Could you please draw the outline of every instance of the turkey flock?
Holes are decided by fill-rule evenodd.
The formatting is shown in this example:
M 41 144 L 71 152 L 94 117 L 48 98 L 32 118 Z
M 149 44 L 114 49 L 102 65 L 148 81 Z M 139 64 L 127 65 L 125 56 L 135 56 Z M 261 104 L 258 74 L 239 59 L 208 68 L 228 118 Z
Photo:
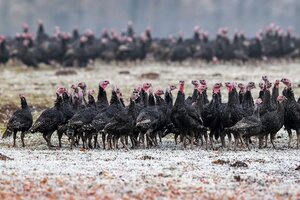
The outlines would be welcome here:
M 185 39 L 182 31 L 177 37 L 170 35 L 169 38 L 156 38 L 152 37 L 152 31 L 150 26 L 140 35 L 136 35 L 133 26 L 132 22 L 128 22 L 127 30 L 120 33 L 114 30 L 104 29 L 98 38 L 90 28 L 81 33 L 75 28 L 71 35 L 70 33 L 61 31 L 59 27 L 55 27 L 54 35 L 50 35 L 46 33 L 43 22 L 39 20 L 37 31 L 35 35 L 31 32 L 27 23 L 22 26 L 22 32 L 13 37 L 0 36 L 0 64 L 6 64 L 9 60 L 22 63 L 29 67 L 37 67 L 41 64 L 56 66 L 73 67 L 71 66 L 85 67 L 89 64 L 93 64 L 97 60 L 101 60 L 105 62 L 118 62 L 142 61 L 146 60 L 162 62 L 181 62 L 187 60 L 201 60 L 213 63 L 229 61 L 235 61 L 244 63 L 248 61 L 269 60 L 281 58 L 289 59 L 296 59 L 300 57 L 300 38 L 295 35 L 292 27 L 290 27 L 286 30 L 273 23 L 262 30 L 258 31 L 255 37 L 247 38 L 243 32 L 238 32 L 234 33 L 233 39 L 229 39 L 227 27 L 219 28 L 216 38 L 212 39 L 209 34 L 198 26 L 195 27 L 193 36 Z
M 274 140 L 277 132 L 284 126 L 289 135 L 288 147 L 292 147 L 292 129 L 297 132 L 297 148 L 299 148 L 300 138 L 300 102 L 296 101 L 290 80 L 286 78 L 271 83 L 267 76 L 262 76 L 262 80 L 259 84 L 259 98 L 254 101 L 251 92 L 257 87 L 253 81 L 246 84 L 233 82 L 215 83 L 212 89 L 212 99 L 208 100 L 207 84 L 206 80 L 195 80 L 191 82 L 194 88 L 192 95 L 186 98 L 185 93 L 185 81 L 179 81 L 179 86 L 171 85 L 164 90 L 160 89 L 154 90 L 151 83 L 145 83 L 133 89 L 130 98 L 129 105 L 125 105 L 121 89 L 113 85 L 110 102 L 107 97 L 108 80 L 103 80 L 99 82 L 98 94 L 95 100 L 95 90 L 87 90 L 87 86 L 84 81 L 71 86 L 71 93 L 65 87 L 59 87 L 56 92 L 56 100 L 53 106 L 43 111 L 34 123 L 31 113 L 24 95 L 20 95 L 21 109 L 16 111 L 9 120 L 3 138 L 13 136 L 14 142 L 12 146 L 16 145 L 16 132 L 21 132 L 22 147 L 25 147 L 24 136 L 28 133 L 41 133 L 49 148 L 54 147 L 51 142 L 52 133 L 57 132 L 60 147 L 62 147 L 62 136 L 65 135 L 68 139 L 71 148 L 80 146 L 85 149 L 100 148 L 99 136 L 102 140 L 102 149 L 117 149 L 121 147 L 127 149 L 158 147 L 162 142 L 162 138 L 170 134 L 174 134 L 174 140 L 176 144 L 180 143 L 183 149 L 188 147 L 192 148 L 196 146 L 207 149 L 215 149 L 220 140 L 221 147 L 230 149 L 233 135 L 234 139 L 234 149 L 247 147 L 250 151 L 251 146 L 255 145 L 253 138 L 258 139 L 259 148 L 267 147 L 268 139 L 275 149 Z M 227 88 L 228 98 L 227 103 L 222 103 L 221 88 Z M 173 104 L 173 91 L 178 89 L 177 96 Z M 285 86 L 280 96 L 279 87 L 280 83 Z

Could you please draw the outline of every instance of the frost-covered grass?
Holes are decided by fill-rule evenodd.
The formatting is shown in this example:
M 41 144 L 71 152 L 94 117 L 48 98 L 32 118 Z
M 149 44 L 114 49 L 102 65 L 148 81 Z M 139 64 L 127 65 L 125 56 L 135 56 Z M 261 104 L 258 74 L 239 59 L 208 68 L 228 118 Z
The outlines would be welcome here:
M 0 197 L 8 197 L 24 196 L 28 198 L 48 198 L 52 197 L 67 198 L 72 196 L 76 199 L 84 199 L 89 196 L 116 198 L 143 198 L 147 197 L 152 198 L 203 198 L 222 199 L 226 198 L 241 199 L 296 199 L 300 197 L 300 172 L 295 170 L 300 163 L 299 150 L 286 148 L 287 141 L 286 132 L 278 135 L 283 137 L 276 140 L 278 151 L 271 148 L 263 149 L 253 149 L 249 151 L 242 149 L 235 151 L 222 150 L 215 151 L 199 148 L 182 150 L 169 139 L 165 139 L 159 148 L 149 149 L 139 149 L 127 151 L 123 149 L 117 150 L 95 150 L 85 151 L 78 149 L 70 150 L 66 147 L 61 150 L 54 150 L 40 149 L 36 150 L 31 146 L 24 148 L 17 148 L 1 147 L 0 152 L 15 160 L 0 161 Z M 229 165 L 237 161 L 245 162 L 249 167 L 233 167 Z M 229 163 L 222 164 L 214 163 L 218 160 L 229 161 Z
M 300 199 L 300 172 L 295 170 L 300 164 L 300 150 L 295 150 L 295 139 L 293 149 L 287 149 L 287 134 L 283 129 L 278 135 L 275 144 L 279 150 L 275 150 L 270 147 L 262 150 L 254 148 L 249 152 L 244 148 L 235 152 L 226 150 L 211 151 L 200 148 L 181 150 L 180 146 L 176 146 L 171 138 L 163 139 L 163 143 L 160 147 L 152 149 L 140 149 L 127 151 L 123 149 L 117 150 L 97 150 L 83 151 L 78 148 L 70 151 L 67 138 L 63 137 L 63 150 L 48 150 L 40 134 L 28 134 L 25 138 L 26 148 L 21 148 L 19 134 L 16 148 L 11 147 L 12 141 L 0 140 L 0 153 L 10 157 L 15 160 L 0 161 L 0 199 L 8 199 L 21 197 L 39 199 L 67 199 L 71 198 L 80 199 L 93 199 L 97 197 L 138 199 L 145 198 L 201 198 L 222 199 L 226 198 L 239 199 Z M 298 64 L 278 63 L 255 66 L 207 65 L 202 63 L 186 64 L 184 66 L 174 65 L 152 64 L 148 63 L 139 65 L 123 66 L 109 65 L 98 63 L 96 67 L 90 67 L 86 69 L 75 69 L 78 75 L 56 76 L 55 72 L 59 70 L 48 67 L 43 67 L 38 70 L 26 69 L 22 67 L 10 67 L 0 68 L 1 79 L 0 96 L 0 121 L 0 133 L 3 132 L 7 118 L 12 111 L 1 109 L 5 106 L 12 109 L 19 105 L 18 93 L 26 94 L 29 103 L 34 109 L 35 119 L 45 107 L 51 106 L 55 98 L 54 94 L 57 86 L 69 86 L 80 81 L 85 81 L 89 88 L 97 89 L 98 82 L 102 79 L 108 79 L 113 84 L 119 84 L 127 101 L 132 88 L 145 81 L 150 81 L 155 88 L 164 88 L 171 84 L 177 84 L 179 80 L 183 79 L 187 81 L 186 93 L 191 95 L 192 87 L 188 83 L 193 79 L 206 79 L 210 88 L 215 81 L 235 81 L 239 82 L 260 81 L 262 75 L 268 75 L 271 81 L 285 77 L 289 77 L 293 82 L 295 86 L 300 82 L 300 68 Z M 161 74 L 156 80 L 148 80 L 140 75 L 150 72 Z M 229 166 L 236 161 L 242 161 L 249 166 L 239 168 Z M 223 101 L 227 101 L 226 89 L 223 89 Z M 53 144 L 58 145 L 57 136 L 53 134 Z M 218 164 L 217 160 L 230 161 L 222 165 Z M 296 96 L 300 96 L 300 90 L 295 87 Z M 253 91 L 256 98 L 258 93 L 258 89 Z M 124 71 L 129 71 L 129 73 L 118 73 Z

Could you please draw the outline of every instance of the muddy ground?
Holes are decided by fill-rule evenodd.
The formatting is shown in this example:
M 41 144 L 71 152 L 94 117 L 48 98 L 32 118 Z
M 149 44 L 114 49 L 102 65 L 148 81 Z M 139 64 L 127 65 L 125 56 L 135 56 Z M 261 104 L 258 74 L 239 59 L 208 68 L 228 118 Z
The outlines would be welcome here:
M 250 152 L 243 148 L 237 151 L 227 150 L 207 150 L 200 148 L 182 150 L 174 144 L 172 136 L 164 139 L 162 144 L 157 148 L 152 149 L 122 150 L 94 150 L 86 151 L 79 148 L 71 151 L 68 147 L 68 142 L 65 137 L 63 150 L 48 150 L 40 134 L 27 134 L 25 140 L 27 147 L 22 149 L 19 137 L 16 149 L 11 147 L 12 140 L 0 140 L 0 199 L 7 199 L 24 197 L 28 199 L 87 199 L 94 199 L 98 197 L 110 199 L 121 198 L 127 199 L 178 198 L 243 199 L 300 199 L 300 171 L 295 169 L 300 165 L 300 150 L 295 149 L 295 140 L 293 149 L 287 149 L 287 135 L 285 131 L 281 130 L 276 141 L 277 151 L 270 147 L 265 149 L 257 149 L 255 144 Z M 1 86 L 0 91 L 0 134 L 3 133 L 7 120 L 11 114 L 19 105 L 18 93 L 25 94 L 35 119 L 43 109 L 52 105 L 55 98 L 55 91 L 58 86 L 69 86 L 80 81 L 85 81 L 90 89 L 97 89 L 98 80 L 106 79 L 120 87 L 128 101 L 130 89 L 145 81 L 150 81 L 155 88 L 165 88 L 170 84 L 176 84 L 182 79 L 189 82 L 194 79 L 206 79 L 210 88 L 215 81 L 228 81 L 245 82 L 252 81 L 259 82 L 262 75 L 268 75 L 271 81 L 287 77 L 292 80 L 296 96 L 300 96 L 300 90 L 296 87 L 300 80 L 300 68 L 298 63 L 262 63 L 258 65 L 239 66 L 231 64 L 208 65 L 203 63 L 172 65 L 147 63 L 123 66 L 99 63 L 86 69 L 74 69 L 66 71 L 58 68 L 44 67 L 38 70 L 28 69 L 21 66 L 0 67 Z M 187 95 L 192 92 L 192 86 L 187 85 L 186 90 Z M 227 101 L 226 89 L 223 89 L 223 102 Z M 53 134 L 53 143 L 57 145 L 57 136 Z M 258 94 L 258 89 L 253 92 L 256 98 Z

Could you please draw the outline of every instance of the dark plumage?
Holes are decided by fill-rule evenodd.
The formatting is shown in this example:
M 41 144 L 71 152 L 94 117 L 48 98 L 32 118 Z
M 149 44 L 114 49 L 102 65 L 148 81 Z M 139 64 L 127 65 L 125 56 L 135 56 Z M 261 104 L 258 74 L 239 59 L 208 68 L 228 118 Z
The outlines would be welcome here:
M 186 145 L 186 140 L 188 136 L 189 138 L 193 147 L 194 143 L 195 135 L 196 134 L 198 130 L 202 128 L 202 121 L 201 116 L 194 107 L 185 103 L 184 85 L 184 81 L 180 81 L 180 86 L 174 106 L 172 110 L 171 116 L 171 120 L 175 127 L 180 132 L 181 136 L 183 139 L 183 146 L 185 149 Z
M 209 128 L 210 130 L 210 136 L 209 134 L 210 139 L 210 143 L 212 150 L 213 148 L 213 137 L 214 135 L 217 140 L 218 138 L 221 130 L 220 127 L 220 118 L 221 98 L 220 89 L 222 86 L 222 84 L 220 83 L 216 83 L 213 88 L 213 91 L 212 98 L 211 102 L 204 106 L 202 113 L 203 124 L 204 126 Z
M 43 137 L 47 143 L 47 145 L 49 148 L 53 146 L 51 143 L 51 137 L 54 131 L 56 131 L 60 125 L 64 123 L 66 119 L 65 118 L 63 112 L 63 102 L 62 98 L 58 93 L 57 96 L 54 107 L 46 109 L 46 110 L 42 112 L 42 113 L 31 128 L 30 130 L 32 133 L 39 132 L 43 134 Z
M 127 136 L 129 136 L 131 140 L 132 145 L 132 149 L 133 148 L 137 146 L 137 140 L 134 136 L 134 135 L 136 131 L 136 118 L 138 114 L 139 110 L 137 106 L 135 101 L 138 97 L 138 93 L 133 93 L 130 99 L 130 103 L 129 106 L 115 114 L 111 120 L 106 124 L 104 128 L 104 132 L 108 134 L 108 138 L 113 138 L 114 149 L 115 148 L 117 148 L 118 139 L 121 137 L 121 141 L 124 147 L 127 149 Z
M 165 93 L 161 90 L 157 90 L 154 95 L 151 90 L 150 92 L 148 106 L 143 108 L 139 113 L 136 119 L 136 126 L 140 132 L 139 137 L 140 141 L 144 147 L 145 145 L 145 139 L 144 139 L 146 136 L 146 146 L 148 147 L 152 146 L 156 146 L 158 145 L 156 140 L 157 140 L 156 136 L 158 131 L 162 131 L 166 124 L 167 120 L 167 106 L 166 102 L 160 97 Z M 155 100 L 156 98 L 156 102 L 155 104 Z
M 228 103 L 222 105 L 220 112 L 220 116 L 221 136 L 222 147 L 225 147 L 225 137 L 226 131 L 224 131 L 224 128 L 228 128 L 233 126 L 244 117 L 244 113 L 243 109 L 239 103 L 238 95 L 234 83 L 231 83 L 227 82 L 225 84 L 228 91 Z M 230 133 L 226 132 L 229 138 L 229 146 L 231 141 L 231 137 Z M 237 140 L 239 136 L 234 134 L 235 140 Z
M 5 64 L 9 61 L 10 55 L 9 49 L 8 49 L 5 38 L 1 36 L 0 37 L 0 64 Z
M 234 135 L 238 135 L 241 140 L 242 137 L 246 139 L 245 140 L 246 144 L 250 151 L 249 143 L 250 136 L 259 135 L 262 129 L 262 123 L 260 117 L 260 113 L 259 115 L 260 108 L 262 101 L 263 100 L 259 99 L 256 102 L 256 107 L 252 115 L 244 117 L 233 126 L 225 129 L 228 132 L 230 132 L 234 134 Z M 235 145 L 234 149 L 236 150 L 238 144 L 238 140 L 235 140 Z
M 22 95 L 20 95 L 21 105 L 21 109 L 15 111 L 9 120 L 7 126 L 7 128 L 2 137 L 3 138 L 10 137 L 12 133 L 14 141 L 13 146 L 15 146 L 16 142 L 16 135 L 20 130 L 21 134 L 22 146 L 25 147 L 24 138 L 25 134 L 30 128 L 32 126 L 33 120 L 31 112 L 27 104 L 26 98 Z
M 106 133 L 102 132 L 105 127 L 107 123 L 109 123 L 112 118 L 119 112 L 124 109 L 124 108 L 120 100 L 120 93 L 117 93 L 117 88 L 114 88 L 116 89 L 112 91 L 112 96 L 110 101 L 110 105 L 100 111 L 94 118 L 92 122 L 92 125 L 96 132 L 101 132 L 102 134 L 103 147 L 105 148 L 105 143 Z
M 99 85 L 99 89 L 97 99 L 96 106 L 99 111 L 101 111 L 103 109 L 107 108 L 109 104 L 108 101 L 106 91 L 105 92 L 107 85 L 108 87 L 109 81 L 105 80 L 104 81 L 100 81 Z
M 278 96 L 277 99 L 278 103 L 277 110 L 269 112 L 261 116 L 262 127 L 261 131 L 259 135 L 262 136 L 266 135 L 270 135 L 270 140 L 275 150 L 275 146 L 273 141 L 277 132 L 281 129 L 284 123 L 284 118 L 285 112 L 284 103 L 285 97 L 283 96 Z M 260 146 L 261 148 L 261 144 L 260 142 Z M 267 146 L 267 141 L 266 144 Z
M 244 95 L 243 96 L 242 102 L 242 106 L 244 113 L 245 116 L 251 116 L 253 114 L 254 110 L 254 103 L 251 91 L 252 89 L 256 88 L 254 82 L 249 82 L 246 88 L 246 91 Z
M 71 138 L 71 148 L 73 147 L 75 140 L 75 136 L 79 136 L 79 138 L 81 138 L 83 142 L 83 148 L 86 148 L 86 143 L 87 139 L 92 137 L 92 133 L 96 131 L 93 130 L 95 130 L 93 126 L 92 125 L 93 120 L 97 114 L 96 104 L 95 100 L 93 96 L 94 91 L 90 91 L 88 95 L 88 104 L 86 108 L 82 109 L 74 114 L 72 118 L 69 120 L 68 125 L 67 135 Z M 91 147 L 91 144 L 89 144 L 89 147 Z
M 284 124 L 289 136 L 289 139 L 288 146 L 291 147 L 292 139 L 292 130 L 295 130 L 297 134 L 297 148 L 299 148 L 300 142 L 300 106 L 296 101 L 294 95 L 294 93 L 291 87 L 291 81 L 289 80 L 290 79 L 284 78 L 280 81 L 283 82 L 286 86 L 286 87 L 283 92 L 283 94 L 287 99 L 285 105 Z

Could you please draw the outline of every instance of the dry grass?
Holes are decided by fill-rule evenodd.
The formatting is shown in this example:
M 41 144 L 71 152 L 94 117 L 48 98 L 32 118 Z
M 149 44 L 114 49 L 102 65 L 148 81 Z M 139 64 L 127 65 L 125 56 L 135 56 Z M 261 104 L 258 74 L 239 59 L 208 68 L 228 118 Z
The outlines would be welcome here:
M 300 173 L 294 169 L 300 164 L 299 150 L 287 149 L 287 139 L 286 134 L 283 129 L 278 135 L 282 137 L 275 142 L 280 150 L 266 149 L 262 150 L 254 149 L 250 152 L 245 150 L 234 151 L 207 151 L 200 148 L 193 150 L 181 150 L 169 139 L 163 140 L 163 145 L 157 149 L 143 149 L 128 151 L 123 150 L 105 151 L 101 150 L 83 151 L 79 149 L 69 150 L 67 140 L 64 136 L 64 150 L 48 150 L 40 134 L 28 134 L 25 139 L 27 147 L 22 149 L 18 138 L 18 148 L 11 148 L 11 142 L 0 140 L 0 152 L 14 160 L 0 161 L 0 199 L 32 198 L 47 199 L 93 199 L 98 197 L 110 199 L 120 198 L 129 199 L 177 198 L 242 199 L 300 199 Z M 6 121 L 19 104 L 18 93 L 25 94 L 36 118 L 44 108 L 52 106 L 55 98 L 55 91 L 58 86 L 68 87 L 74 83 L 85 81 L 90 89 L 97 89 L 99 80 L 108 79 L 114 85 L 118 85 L 122 90 L 126 100 L 128 100 L 130 91 L 136 86 L 146 81 L 150 81 L 155 88 L 165 88 L 170 84 L 177 84 L 179 80 L 207 79 L 209 89 L 217 81 L 234 81 L 239 82 L 260 81 L 262 75 L 268 75 L 271 81 L 285 77 L 289 77 L 294 83 L 296 96 L 300 94 L 300 90 L 296 86 L 300 81 L 300 68 L 298 64 L 280 63 L 267 64 L 262 62 L 259 66 L 208 65 L 201 63 L 185 64 L 181 66 L 150 63 L 135 65 L 120 66 L 97 63 L 97 66 L 81 69 L 74 69 L 75 73 L 61 73 L 61 69 L 43 66 L 40 70 L 27 69 L 19 66 L 0 68 L 1 79 L 0 96 L 0 134 L 4 130 Z M 231 167 L 230 163 L 240 163 L 245 163 L 249 167 Z M 186 89 L 187 94 L 191 94 L 193 87 L 188 84 Z M 227 101 L 226 89 L 223 89 L 223 100 Z M 54 133 L 53 143 L 57 144 L 57 138 Z M 254 97 L 259 93 L 256 89 Z

